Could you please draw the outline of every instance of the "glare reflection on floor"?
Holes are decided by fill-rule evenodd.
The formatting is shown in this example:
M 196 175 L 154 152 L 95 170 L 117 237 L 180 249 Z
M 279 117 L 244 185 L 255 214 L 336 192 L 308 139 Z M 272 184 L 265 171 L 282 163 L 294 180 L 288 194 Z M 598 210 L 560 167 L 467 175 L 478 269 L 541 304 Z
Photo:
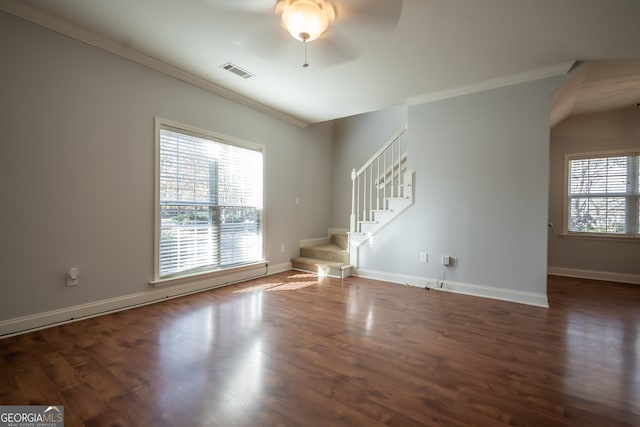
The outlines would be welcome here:
M 162 403 L 170 402 L 178 395 L 192 392 L 196 390 L 204 390 L 208 383 L 208 377 L 189 367 L 201 364 L 205 360 L 209 358 L 211 353 L 217 331 L 215 317 L 217 313 L 215 307 L 208 306 L 181 315 L 161 329 L 158 337 L 159 347 L 159 367 L 162 371 L 161 378 L 171 378 L 167 383 L 169 388 L 162 393 Z
M 371 329 L 373 325 L 373 318 L 374 320 L 373 312 L 373 308 L 371 305 L 368 310 L 366 322 L 366 329 L 367 333 L 371 332 Z
M 261 395 L 263 383 L 263 363 L 262 340 L 258 337 L 254 342 L 247 350 L 243 357 L 239 359 L 237 363 L 232 371 L 228 383 L 224 385 L 224 394 L 225 398 L 220 400 L 219 403 L 215 409 L 214 414 L 219 412 L 235 418 L 238 414 L 243 414 L 246 409 L 250 408 L 258 402 Z
M 262 291 L 267 290 L 273 287 L 276 287 L 283 284 L 283 282 L 279 282 L 275 283 L 272 283 L 260 284 L 245 288 L 234 291 L 233 293 L 243 293 L 258 292 Z
M 272 288 L 266 290 L 270 292 L 272 291 L 295 290 L 304 288 L 317 284 L 317 281 L 307 281 L 305 282 L 291 282 L 283 283 L 282 285 Z
M 301 274 L 296 274 L 289 276 L 288 275 L 288 279 L 292 279 L 309 278 L 316 278 L 317 276 L 317 274 L 313 273 L 299 273 Z
M 627 344 L 640 338 L 640 332 L 636 330 L 629 331 L 621 320 L 613 318 L 592 317 L 581 313 L 570 313 L 567 324 L 567 353 L 566 372 L 563 379 L 568 390 L 588 397 L 590 400 L 608 402 L 612 399 L 616 401 L 630 400 L 635 401 L 640 398 L 639 354 L 636 346 Z M 599 369 L 595 370 L 592 374 L 583 367 L 592 365 L 598 365 Z M 620 366 L 626 366 L 626 370 L 620 370 Z
M 304 288 L 319 284 L 318 276 L 314 274 L 297 274 L 288 277 L 288 279 L 315 278 L 316 280 L 299 281 L 295 280 L 293 281 L 259 284 L 234 291 L 233 293 L 271 292 L 278 291 L 290 291 Z

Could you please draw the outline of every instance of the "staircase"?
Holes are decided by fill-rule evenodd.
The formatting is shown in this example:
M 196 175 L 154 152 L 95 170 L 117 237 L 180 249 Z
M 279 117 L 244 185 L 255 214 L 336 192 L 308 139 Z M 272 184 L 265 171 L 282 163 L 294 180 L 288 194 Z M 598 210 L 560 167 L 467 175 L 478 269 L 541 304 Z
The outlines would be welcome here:
M 406 131 L 405 127 L 393 135 L 358 171 L 352 170 L 352 207 L 349 237 L 351 247 L 356 250 L 350 250 L 352 264 L 357 267 L 357 248 L 369 240 L 386 225 L 414 203 L 414 187 L 415 173 L 407 170 L 407 160 L 406 143 L 403 147 L 402 137 Z
M 315 245 L 300 248 L 300 256 L 292 259 L 292 265 L 294 269 L 316 273 L 320 275 L 344 278 L 355 272 L 358 265 L 358 248 L 362 245 L 414 203 L 414 191 L 415 173 L 408 170 L 406 146 L 402 140 L 406 127 L 394 134 L 359 170 L 353 170 L 351 175 L 352 183 L 352 204 L 349 233 L 343 234 L 332 234 L 330 238 L 317 240 Z
M 367 219 L 361 220 L 357 220 L 354 231 L 348 233 L 351 245 L 358 247 L 365 243 L 370 239 L 385 226 L 398 216 L 406 209 L 412 205 L 414 201 L 414 184 L 415 172 L 404 172 L 399 183 L 399 191 L 397 196 L 384 197 L 381 209 L 371 209 Z
M 294 269 L 316 273 L 321 276 L 328 276 L 340 278 L 348 277 L 351 273 L 351 266 L 349 263 L 348 242 L 348 238 L 347 234 L 332 234 L 330 238 L 325 242 L 311 246 L 300 247 L 300 256 L 292 259 L 292 265 Z

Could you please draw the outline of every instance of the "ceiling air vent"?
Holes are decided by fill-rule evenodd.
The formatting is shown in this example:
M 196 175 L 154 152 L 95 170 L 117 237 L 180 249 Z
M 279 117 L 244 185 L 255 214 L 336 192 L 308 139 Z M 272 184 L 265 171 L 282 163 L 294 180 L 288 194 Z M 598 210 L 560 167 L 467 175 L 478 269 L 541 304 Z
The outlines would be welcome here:
M 255 77 L 255 75 L 229 62 L 228 62 L 224 64 L 219 67 L 222 68 L 235 74 L 245 79 L 249 79 L 250 78 Z

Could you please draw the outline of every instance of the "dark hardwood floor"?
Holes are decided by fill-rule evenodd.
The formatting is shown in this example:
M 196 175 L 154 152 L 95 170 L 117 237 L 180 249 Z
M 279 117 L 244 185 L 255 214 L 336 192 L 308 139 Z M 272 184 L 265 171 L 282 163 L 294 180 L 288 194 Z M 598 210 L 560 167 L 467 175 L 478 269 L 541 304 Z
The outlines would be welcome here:
M 66 426 L 375 426 L 640 426 L 640 286 L 555 277 L 549 276 L 550 309 L 398 285 L 357 278 L 317 280 L 315 276 L 292 271 L 223 288 L 0 340 L 0 405 L 64 405 Z

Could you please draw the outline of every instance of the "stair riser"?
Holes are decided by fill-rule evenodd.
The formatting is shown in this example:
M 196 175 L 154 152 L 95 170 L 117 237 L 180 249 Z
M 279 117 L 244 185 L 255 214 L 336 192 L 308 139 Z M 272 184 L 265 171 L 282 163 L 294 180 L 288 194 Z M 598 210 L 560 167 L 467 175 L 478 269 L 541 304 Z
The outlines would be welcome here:
M 376 222 L 381 223 L 385 223 L 392 219 L 395 215 L 392 211 L 374 211 L 373 213 L 373 217 Z
M 313 264 L 313 265 L 308 264 L 304 263 L 293 262 L 292 265 L 293 269 L 305 271 L 332 277 L 341 278 L 345 278 L 351 276 L 351 268 L 341 269 L 334 268 L 326 266 Z
M 396 198 L 392 199 L 388 199 L 387 201 L 388 209 L 396 212 L 400 212 L 401 211 L 412 203 L 412 200 L 408 198 Z

